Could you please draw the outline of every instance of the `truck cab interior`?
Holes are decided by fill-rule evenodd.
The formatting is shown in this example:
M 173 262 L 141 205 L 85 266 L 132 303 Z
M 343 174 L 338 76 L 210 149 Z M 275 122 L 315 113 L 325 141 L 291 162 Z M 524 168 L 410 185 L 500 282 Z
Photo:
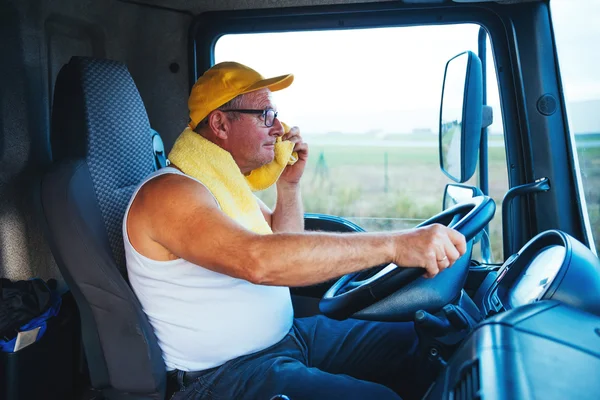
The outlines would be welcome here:
M 299 125 L 311 149 L 311 164 L 303 180 L 306 231 L 349 232 L 402 229 L 439 223 L 455 228 L 468 239 L 468 251 L 454 266 L 432 279 L 424 279 L 422 270 L 393 264 L 379 265 L 314 286 L 291 288 L 295 317 L 323 314 L 334 319 L 354 318 L 379 321 L 413 321 L 419 336 L 424 399 L 595 399 L 600 389 L 600 264 L 595 248 L 600 244 L 600 125 L 600 75 L 592 49 L 600 35 L 590 16 L 600 15 L 600 7 L 588 1 L 544 0 L 473 1 L 469 0 L 288 0 L 284 1 L 132 0 L 81 1 L 5 0 L 0 3 L 0 166 L 0 277 L 12 280 L 55 279 L 62 301 L 60 313 L 49 320 L 44 336 L 17 351 L 0 353 L 0 399 L 168 399 L 173 393 L 155 334 L 128 282 L 123 249 L 122 218 L 133 191 L 144 178 L 167 163 L 165 156 L 188 121 L 187 97 L 196 79 L 215 63 L 228 60 L 246 63 L 265 74 L 294 72 L 298 89 L 278 100 L 282 118 Z M 266 203 L 273 202 L 273 191 L 258 194 Z M 575 14 L 585 22 L 573 24 Z

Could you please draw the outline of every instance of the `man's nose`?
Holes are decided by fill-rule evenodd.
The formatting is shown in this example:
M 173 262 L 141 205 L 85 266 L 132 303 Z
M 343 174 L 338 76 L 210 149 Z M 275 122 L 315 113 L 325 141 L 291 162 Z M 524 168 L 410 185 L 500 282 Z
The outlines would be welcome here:
M 285 132 L 282 124 L 278 118 L 275 118 L 274 121 L 273 125 L 271 129 L 270 134 L 274 136 L 283 136 Z

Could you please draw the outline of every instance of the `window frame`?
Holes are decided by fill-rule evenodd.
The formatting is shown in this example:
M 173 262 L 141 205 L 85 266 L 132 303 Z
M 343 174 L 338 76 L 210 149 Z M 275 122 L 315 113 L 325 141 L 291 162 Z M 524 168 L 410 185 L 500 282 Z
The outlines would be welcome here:
M 503 232 L 503 242 L 508 243 L 507 250 L 512 254 L 539 232 L 551 228 L 563 230 L 589 246 L 593 244 L 584 229 L 586 216 L 582 215 L 574 168 L 573 154 L 564 120 L 564 100 L 558 86 L 558 70 L 556 64 L 556 54 L 549 24 L 549 11 L 546 2 L 507 5 L 489 3 L 476 5 L 464 3 L 418 5 L 395 2 L 380 3 L 208 12 L 195 16 L 190 28 L 190 89 L 200 73 L 214 64 L 214 47 L 219 37 L 229 34 L 351 29 L 473 23 L 482 26 L 489 35 L 497 73 L 505 140 L 509 188 L 532 182 L 543 176 L 536 175 L 536 170 L 543 171 L 562 188 L 571 188 L 566 195 L 556 191 L 520 198 L 511 206 L 510 221 L 506 224 L 509 232 Z M 540 90 L 539 81 L 531 82 L 526 79 L 535 71 L 545 78 L 550 90 L 560 98 L 556 120 L 549 123 L 532 114 L 532 100 Z M 550 45 L 553 63 L 548 63 L 548 56 L 542 59 L 536 52 L 539 46 Z M 564 165 L 554 164 L 552 156 L 557 152 L 569 159 Z M 534 144 L 540 140 L 546 140 L 546 151 L 538 151 Z M 562 136 L 566 140 L 555 140 L 556 136 Z M 532 39 L 523 38 L 532 33 Z M 535 130 L 540 124 L 544 129 Z
M 600 238 L 594 237 L 587 204 L 587 199 L 585 194 L 585 190 L 583 186 L 582 172 L 579 161 L 577 145 L 575 133 L 570 131 L 568 120 L 566 101 L 565 95 L 561 95 L 558 100 L 561 102 L 562 114 L 564 120 L 565 128 L 568 138 L 567 144 L 573 156 L 573 168 L 577 185 L 581 216 L 588 242 L 588 246 L 597 257 L 599 248 L 596 248 L 596 241 Z M 558 52 L 551 11 L 552 6 L 550 4 L 549 9 L 549 21 L 551 33 L 551 39 L 554 49 L 559 93 L 564 94 L 562 78 L 560 71 L 560 63 L 558 57 Z

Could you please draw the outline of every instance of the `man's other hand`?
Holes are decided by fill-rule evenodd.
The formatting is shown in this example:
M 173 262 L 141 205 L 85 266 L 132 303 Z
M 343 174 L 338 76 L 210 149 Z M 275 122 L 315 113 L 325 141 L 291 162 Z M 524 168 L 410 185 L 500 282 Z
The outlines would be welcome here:
M 432 224 L 432 225 L 401 232 L 395 237 L 395 258 L 394 262 L 398 265 L 404 267 L 423 267 L 427 272 L 423 275 L 429 278 L 433 277 L 443 270 L 449 267 L 466 252 L 466 244 L 465 237 L 457 231 L 440 224 Z
M 279 183 L 298 184 L 303 174 L 308 156 L 308 144 L 304 142 L 300 134 L 300 129 L 295 126 L 290 129 L 291 130 L 282 136 L 282 140 L 288 140 L 295 144 L 293 151 L 297 152 L 298 156 L 298 161 L 293 165 L 288 165 L 284 170 L 278 182 Z

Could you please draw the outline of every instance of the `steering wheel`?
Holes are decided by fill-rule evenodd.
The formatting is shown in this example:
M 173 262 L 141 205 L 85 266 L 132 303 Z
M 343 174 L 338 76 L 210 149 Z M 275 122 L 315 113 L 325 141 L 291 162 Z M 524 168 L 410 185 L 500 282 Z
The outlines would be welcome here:
M 420 309 L 428 311 L 437 311 L 452 301 L 460 294 L 469 269 L 472 239 L 486 227 L 493 217 L 496 209 L 494 201 L 489 196 L 478 196 L 456 205 L 430 218 L 417 226 L 418 227 L 439 223 L 455 229 L 464 235 L 468 244 L 467 252 L 449 268 L 442 271 L 436 277 L 429 279 L 422 278 L 425 269 L 412 267 L 404 268 L 392 263 L 376 266 L 366 270 L 345 275 L 332 285 L 322 298 L 318 306 L 324 315 L 336 319 L 357 318 L 384 321 L 405 321 L 412 320 L 415 312 Z

